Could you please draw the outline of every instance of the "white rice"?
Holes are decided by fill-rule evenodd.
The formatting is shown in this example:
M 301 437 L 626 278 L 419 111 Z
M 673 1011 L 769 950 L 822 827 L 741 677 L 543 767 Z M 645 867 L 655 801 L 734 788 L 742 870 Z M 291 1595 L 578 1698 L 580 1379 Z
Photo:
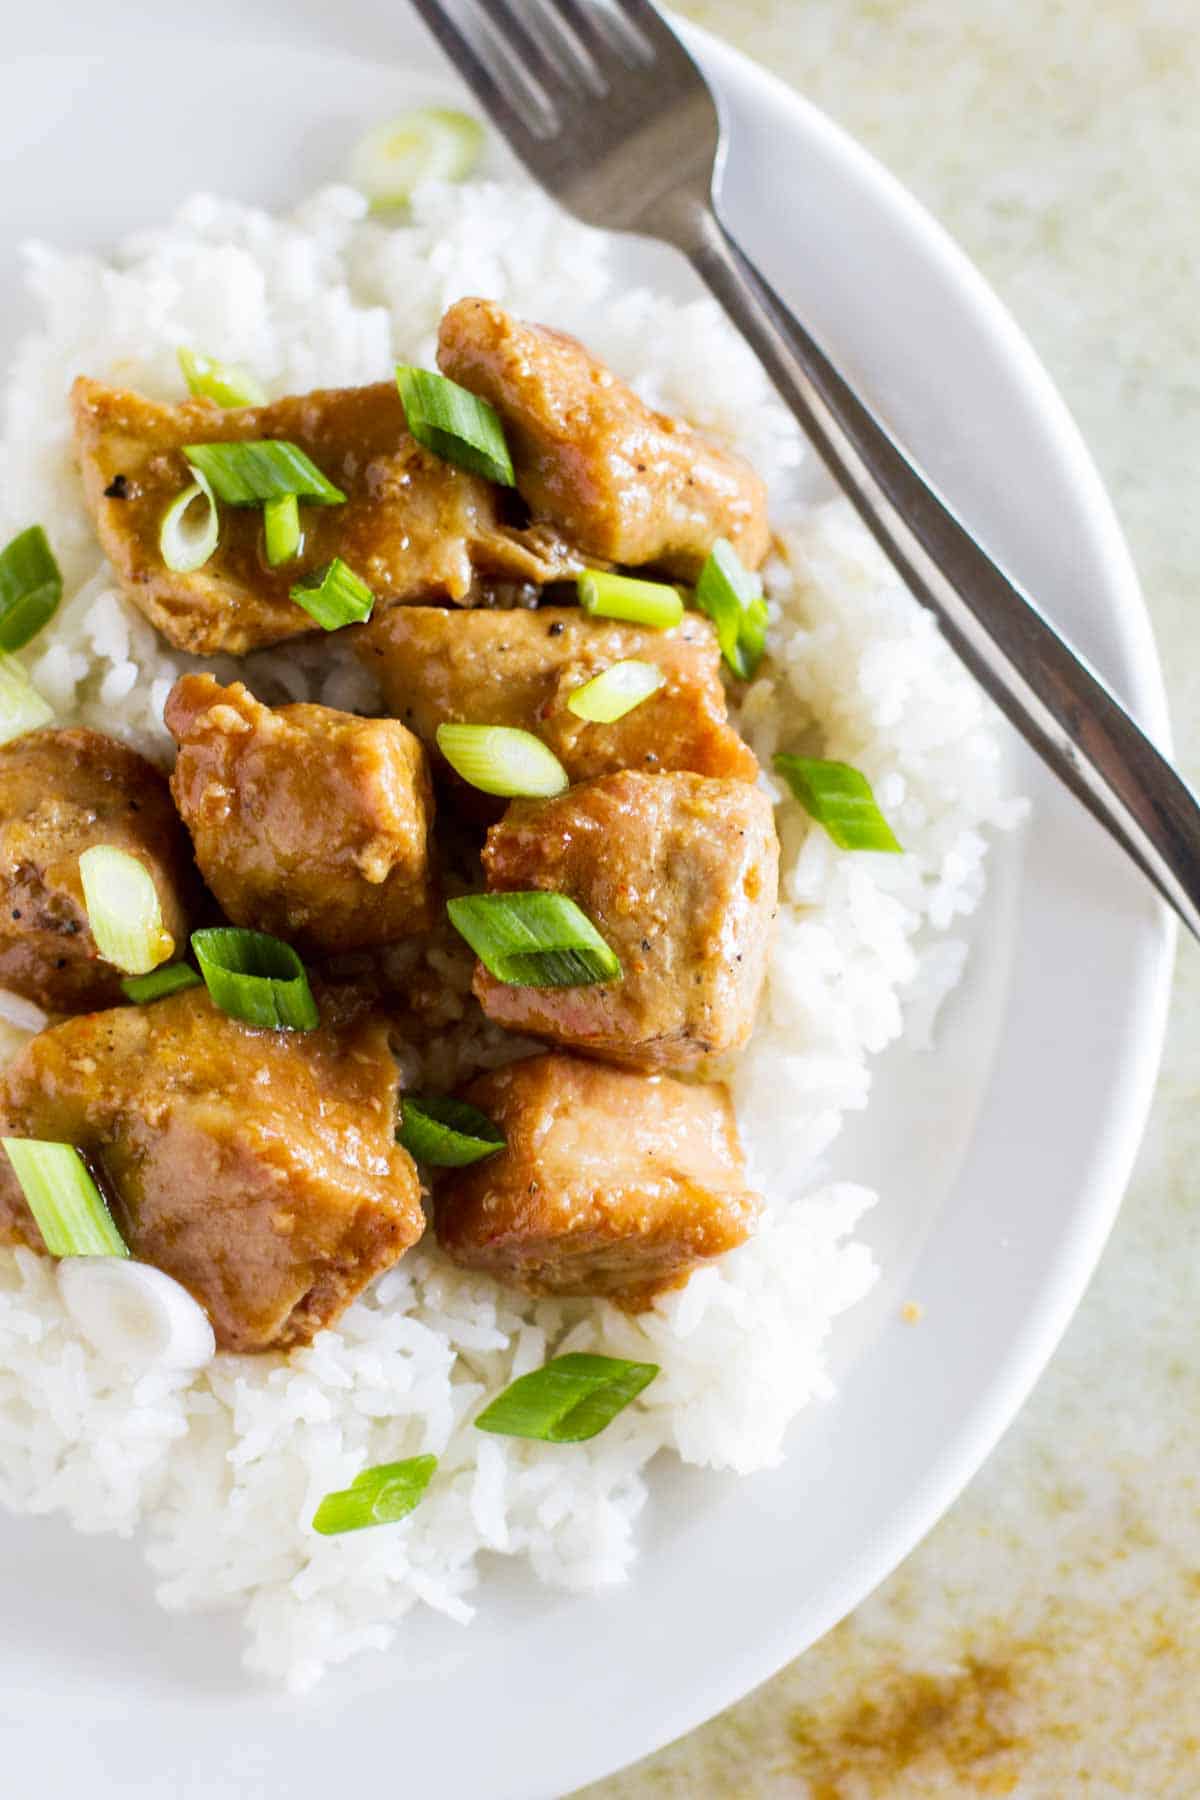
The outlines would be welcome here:
M 647 396 L 737 444 L 770 479 L 780 539 L 770 572 L 772 658 L 743 701 L 741 724 L 764 763 L 776 747 L 814 747 L 864 768 L 908 853 L 901 857 L 840 855 L 792 801 L 780 807 L 784 894 L 760 1028 L 732 1077 L 745 1141 L 767 1206 L 758 1237 L 635 1319 L 603 1303 L 536 1302 L 448 1266 L 430 1244 L 414 1250 L 308 1350 L 285 1359 L 220 1356 L 203 1375 L 132 1375 L 105 1365 L 76 1335 L 58 1299 L 53 1264 L 23 1252 L 0 1252 L 0 1500 L 18 1512 L 60 1512 L 84 1532 L 142 1532 L 163 1605 L 179 1610 L 234 1602 L 246 1611 L 249 1667 L 300 1688 L 360 1649 L 385 1646 L 416 1602 L 466 1621 L 476 1605 L 481 1550 L 522 1558 L 548 1583 L 584 1589 L 628 1576 L 650 1458 L 667 1447 L 689 1463 L 750 1472 L 778 1461 L 788 1423 L 809 1400 L 831 1394 L 823 1358 L 832 1320 L 866 1292 L 876 1272 L 853 1227 L 876 1196 L 856 1185 L 816 1185 L 815 1169 L 848 1111 L 868 1103 L 871 1057 L 902 1032 L 905 1007 L 923 1039 L 966 954 L 953 929 L 983 893 L 986 830 L 1016 821 L 993 713 L 843 506 L 802 506 L 795 488 L 801 441 L 745 349 L 710 303 L 679 304 L 616 284 L 605 240 L 568 221 L 532 190 L 479 184 L 419 193 L 407 228 L 383 230 L 349 189 L 326 189 L 286 220 L 203 196 L 189 202 L 170 225 L 127 242 L 111 262 L 34 247 L 28 265 L 44 324 L 19 350 L 6 400 L 0 540 L 35 518 L 45 523 L 66 573 L 68 601 L 26 661 L 62 719 L 92 723 L 166 759 L 163 698 L 188 659 L 169 650 L 119 593 L 87 523 L 70 454 L 65 392 L 77 372 L 110 377 L 167 400 L 181 396 L 175 349 L 185 343 L 252 367 L 274 393 L 386 378 L 395 359 L 429 362 L 441 310 L 464 292 L 491 294 L 521 313 L 578 330 Z M 483 1398 L 554 1353 L 586 1347 L 659 1362 L 662 1376 L 592 1444 L 554 1449 L 477 1433 L 470 1423 Z M 427 1501 L 401 1526 L 326 1541 L 308 1528 L 317 1501 L 371 1463 L 424 1452 L 442 1459 Z M 332 645 L 256 655 L 247 677 L 264 698 L 310 696 L 345 708 L 372 704 L 366 678 Z M 0 995 L 0 1058 L 41 1022 L 25 1002 Z

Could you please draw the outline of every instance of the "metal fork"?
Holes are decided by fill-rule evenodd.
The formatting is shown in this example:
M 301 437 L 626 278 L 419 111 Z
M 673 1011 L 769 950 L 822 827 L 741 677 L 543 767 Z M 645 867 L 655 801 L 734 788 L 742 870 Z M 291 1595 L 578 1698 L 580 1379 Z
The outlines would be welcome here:
M 569 210 L 592 226 L 656 236 L 677 247 L 692 263 L 756 353 L 832 474 L 914 595 L 933 610 L 955 651 L 1038 753 L 1121 844 L 1196 935 L 1200 938 L 1200 807 L 1189 789 L 1090 668 L 973 538 L 739 248 L 719 215 L 725 135 L 719 106 L 695 62 L 649 0 L 412 0 L 419 13 L 528 170 Z

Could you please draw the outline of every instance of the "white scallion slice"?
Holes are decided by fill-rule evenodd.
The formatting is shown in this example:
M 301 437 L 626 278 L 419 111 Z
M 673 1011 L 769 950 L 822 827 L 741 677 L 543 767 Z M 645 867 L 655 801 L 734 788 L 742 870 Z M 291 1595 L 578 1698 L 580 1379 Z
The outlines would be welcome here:
M 289 588 L 290 599 L 307 612 L 323 630 L 332 631 L 352 623 L 364 621 L 369 618 L 374 605 L 375 596 L 365 582 L 341 559 L 335 557 L 328 565 Z
M 256 506 L 291 494 L 315 504 L 342 504 L 347 496 L 325 477 L 302 449 L 287 440 L 264 439 L 235 442 L 215 442 L 183 446 L 183 453 L 192 468 L 207 479 L 218 500 L 231 506 Z
M 209 1364 L 216 1352 L 214 1331 L 208 1316 L 188 1291 L 163 1271 L 144 1263 L 108 1256 L 70 1257 L 60 1262 L 57 1271 L 60 1294 L 67 1311 L 79 1331 L 100 1354 L 114 1362 L 142 1367 L 194 1370 Z
M 780 753 L 774 757 L 774 769 L 784 777 L 792 793 L 841 849 L 901 853 L 902 848 L 877 804 L 868 781 L 860 771 L 844 763 Z
M 90 929 L 101 957 L 128 975 L 144 975 L 168 959 L 175 949 L 174 939 L 165 928 L 158 892 L 150 872 L 137 857 L 110 845 L 94 845 L 80 854 L 79 867 Z
M 11 656 L 0 654 L 0 743 L 5 743 L 29 731 L 41 728 L 51 722 L 54 716 L 53 710 L 33 685 L 23 665 Z
M 422 180 L 462 181 L 469 175 L 480 157 L 485 139 L 484 129 L 477 119 L 451 108 L 423 107 L 409 111 L 365 135 L 356 146 L 350 164 L 350 179 L 377 209 L 402 206 Z
M 568 1353 L 517 1379 L 483 1410 L 475 1420 L 476 1428 L 502 1435 L 530 1438 L 549 1443 L 578 1443 L 595 1437 L 657 1377 L 659 1365 L 587 1353 Z
M 549 797 L 565 791 L 569 784 L 567 774 L 551 750 L 537 737 L 523 729 L 500 726 L 444 723 L 437 728 L 437 746 L 448 763 L 470 785 L 492 795 L 504 797 Z
M 204 566 L 217 549 L 220 529 L 216 502 L 211 486 L 202 472 L 196 469 L 196 479 L 176 497 L 163 515 L 159 536 L 160 553 L 166 566 L 174 572 L 191 573 Z
M 301 549 L 303 538 L 297 497 L 292 493 L 267 502 L 264 506 L 264 536 L 267 562 L 272 568 L 293 559 Z
M 565 895 L 535 890 L 461 896 L 446 902 L 449 918 L 493 977 L 509 985 L 548 987 L 584 986 L 614 979 L 623 972 L 618 957 L 577 904 Z
M 570 694 L 567 700 L 568 709 L 577 716 L 589 722 L 609 724 L 619 720 L 654 694 L 666 682 L 662 670 L 654 664 L 631 659 L 617 662 Z
M 439 373 L 406 365 L 397 365 L 396 376 L 409 431 L 418 442 L 443 459 L 499 484 L 515 487 L 515 474 L 500 418 L 493 405 Z
M 322 1535 L 338 1535 L 372 1526 L 395 1523 L 414 1510 L 424 1496 L 437 1466 L 438 1459 L 432 1455 L 424 1455 L 366 1469 L 357 1476 L 349 1489 L 337 1491 L 325 1496 L 312 1520 L 313 1529 Z
M 178 355 L 180 367 L 190 392 L 195 396 L 206 398 L 225 408 L 266 405 L 269 397 L 254 377 L 240 367 L 224 364 L 188 348 L 179 348 Z
M 129 1252 L 114 1223 L 105 1201 L 76 1147 L 65 1143 L 6 1137 L 0 1140 L 9 1158 L 26 1201 L 40 1231 L 48 1253 L 54 1257 L 128 1257 Z
M 684 607 L 679 591 L 667 584 L 651 582 L 602 571 L 586 570 L 577 577 L 577 589 L 580 605 L 590 614 L 661 629 L 672 629 L 682 621 Z

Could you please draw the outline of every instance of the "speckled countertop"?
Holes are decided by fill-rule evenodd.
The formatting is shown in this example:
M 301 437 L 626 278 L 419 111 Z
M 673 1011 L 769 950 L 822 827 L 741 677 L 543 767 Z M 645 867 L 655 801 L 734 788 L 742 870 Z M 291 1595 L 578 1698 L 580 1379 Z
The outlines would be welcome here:
M 644 1764 L 588 1791 L 588 1800 L 739 1796 L 739 1800 L 940 1800 L 940 1796 L 1016 1795 L 1022 1800 L 1195 1800 L 1200 1790 L 1200 954 L 1182 945 L 1167 1052 L 1148 1135 L 1115 1233 L 1079 1315 L 1021 1418 L 958 1504 L 895 1576 L 836 1631 L 739 1706 Z M 957 236 L 1020 320 L 1073 408 L 1113 494 L 1140 569 L 1167 671 L 1180 762 L 1194 780 L 1200 775 L 1200 236 L 1200 5 L 1197 0 L 676 0 L 679 9 L 763 61 L 843 123 L 899 175 Z

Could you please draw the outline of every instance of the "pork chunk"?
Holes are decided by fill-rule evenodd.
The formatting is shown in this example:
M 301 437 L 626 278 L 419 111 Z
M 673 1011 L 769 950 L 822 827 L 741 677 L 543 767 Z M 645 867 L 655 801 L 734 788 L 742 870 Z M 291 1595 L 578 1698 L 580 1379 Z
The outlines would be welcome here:
M 174 647 L 199 654 L 240 653 L 314 630 L 312 617 L 289 599 L 290 586 L 339 555 L 373 589 L 379 605 L 433 599 L 469 604 L 481 599 L 489 582 L 544 583 L 580 566 L 552 529 L 513 530 L 504 522 L 502 490 L 422 449 L 406 432 L 404 410 L 394 383 L 316 392 L 254 407 L 224 410 L 204 399 L 192 399 L 172 408 L 82 377 L 72 391 L 75 435 L 86 497 L 102 545 L 127 593 Z M 294 441 L 347 497 L 345 505 L 301 505 L 304 541 L 299 556 L 275 569 L 265 561 L 261 508 L 220 507 L 221 541 L 208 563 L 190 575 L 168 571 L 159 552 L 159 530 L 164 509 L 194 477 L 181 449 L 189 443 L 268 438 Z
M 426 929 L 432 922 L 436 894 L 432 860 L 433 797 L 425 753 L 417 738 L 396 720 L 371 720 L 312 704 L 290 704 L 274 710 L 259 703 L 240 682 L 223 688 L 209 675 L 186 675 L 175 684 L 167 703 L 165 719 L 180 747 L 171 787 L 181 815 L 191 833 L 199 867 L 230 921 L 281 936 L 304 950 L 319 953 L 379 946 Z
M 745 1241 L 753 1229 L 759 1199 L 747 1186 L 732 1108 L 725 1087 L 640 1075 L 557 1054 L 536 1057 L 483 1075 L 467 1087 L 464 1097 L 498 1123 L 508 1142 L 503 1152 L 450 1176 L 438 1189 L 435 1210 L 438 1242 L 457 1263 L 487 1272 L 535 1295 L 606 1296 L 631 1309 L 644 1308 L 658 1293 L 684 1284 L 694 1268 Z
M 395 1262 L 424 1229 L 418 1178 L 410 1158 L 395 1142 L 398 1078 L 385 1027 L 350 996 L 319 993 L 323 1024 L 311 1033 L 248 1028 L 216 1009 L 201 988 L 145 1005 L 89 1014 L 39 1034 L 0 1078 L 0 1134 L 71 1142 L 92 1161 L 132 1255 L 160 1268 L 186 1286 L 209 1313 L 221 1349 L 256 1352 L 304 1344 L 335 1319 L 372 1278 Z M 0 1241 L 44 1247 L 7 1159 L 0 1153 Z
M 441 722 L 465 722 L 522 727 L 541 737 L 557 755 L 572 780 L 581 781 L 622 768 L 690 770 L 709 775 L 753 780 L 758 770 L 754 756 L 728 722 L 715 631 L 708 619 L 689 612 L 675 630 L 664 632 L 591 617 L 577 607 L 470 611 L 412 607 L 392 609 L 354 634 L 357 653 L 380 682 L 388 708 L 432 748 Z M 657 693 L 612 724 L 588 723 L 568 710 L 567 699 L 580 685 L 626 658 L 656 664 L 666 679 Z
M 173 807 L 166 778 L 149 762 L 120 742 L 90 730 L 50 728 L 24 734 L 0 746 L 0 985 L 51 1011 L 70 1012 L 115 1004 L 121 997 L 121 971 L 101 958 L 88 923 L 79 868 L 80 854 L 96 845 L 108 845 L 136 856 L 153 876 L 165 927 L 180 951 L 186 945 L 189 912 L 197 886 L 188 841 Z
M 765 972 L 778 883 L 778 845 L 770 802 L 756 786 L 680 772 L 654 776 L 626 771 L 585 783 L 550 801 L 516 801 L 489 833 L 483 858 L 490 891 L 538 889 L 566 894 L 582 908 L 621 960 L 622 974 L 611 981 L 580 987 L 509 986 L 477 966 L 474 989 L 489 1017 L 506 1027 L 637 1068 L 694 1069 L 742 1045 L 750 1034 Z
M 474 298 L 458 301 L 442 318 L 437 362 L 445 374 L 495 405 L 505 426 L 520 492 L 537 516 L 555 522 L 588 557 L 634 566 L 650 563 L 685 580 L 695 579 L 717 537 L 729 538 L 746 566 L 758 567 L 769 544 L 765 487 L 750 466 L 679 419 L 652 410 L 576 340 L 549 328 L 516 320 L 494 302 Z

